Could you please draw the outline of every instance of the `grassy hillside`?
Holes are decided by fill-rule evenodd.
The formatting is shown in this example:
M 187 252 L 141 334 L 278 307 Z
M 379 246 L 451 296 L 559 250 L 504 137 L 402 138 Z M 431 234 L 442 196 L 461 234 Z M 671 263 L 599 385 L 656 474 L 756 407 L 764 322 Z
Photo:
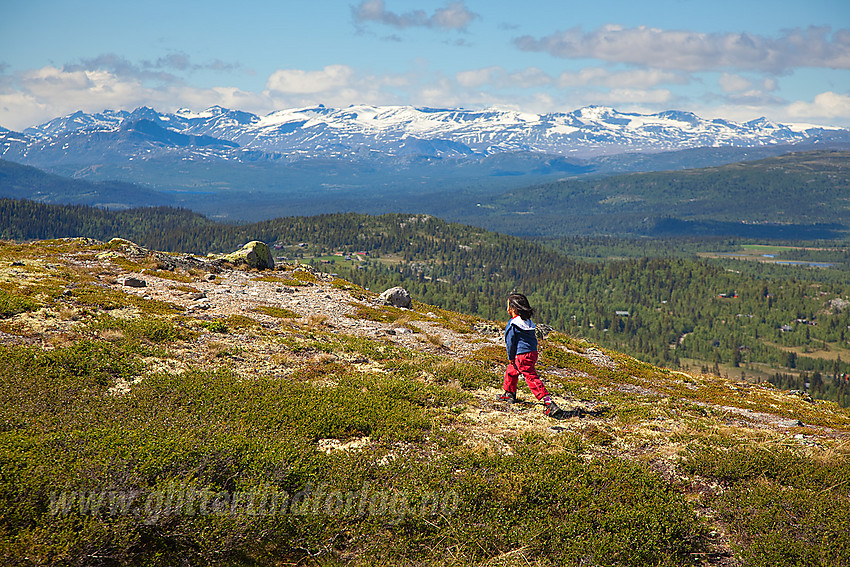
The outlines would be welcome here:
M 813 396 L 850 405 L 850 388 L 842 378 L 850 369 L 850 321 L 847 249 L 830 242 L 814 246 L 744 248 L 749 260 L 739 255 L 741 245 L 728 241 L 603 241 L 599 239 L 555 243 L 570 255 L 584 254 L 583 262 L 529 241 L 421 215 L 381 215 L 342 214 L 283 218 L 242 226 L 219 224 L 187 211 L 163 208 L 109 212 L 87 207 L 60 207 L 0 199 L 1 236 L 22 239 L 81 235 L 106 240 L 119 235 L 152 248 L 203 253 L 234 249 L 253 239 L 276 243 L 278 255 L 312 263 L 367 288 L 387 288 L 400 282 L 425 302 L 487 318 L 500 318 L 507 294 L 516 288 L 529 294 L 539 313 L 539 321 L 649 362 L 674 368 L 692 368 L 759 381 L 770 381 L 789 389 L 808 389 Z M 829 261 L 833 266 L 816 270 L 765 262 L 783 259 Z M 681 250 L 672 258 L 658 257 L 664 247 Z M 697 254 L 717 257 L 698 261 Z M 588 261 L 587 254 L 606 257 Z
M 850 413 L 831 403 L 708 375 L 667 371 L 565 334 L 552 333 L 541 339 L 541 372 L 557 402 L 575 412 L 563 422 L 547 419 L 523 385 L 514 407 L 496 401 L 505 361 L 499 322 L 462 315 L 417 301 L 409 311 L 381 305 L 374 294 L 348 282 L 287 263 L 263 273 L 205 259 L 154 253 L 127 242 L 74 239 L 0 244 L 0 557 L 9 565 L 129 564 L 522 565 L 849 565 Z

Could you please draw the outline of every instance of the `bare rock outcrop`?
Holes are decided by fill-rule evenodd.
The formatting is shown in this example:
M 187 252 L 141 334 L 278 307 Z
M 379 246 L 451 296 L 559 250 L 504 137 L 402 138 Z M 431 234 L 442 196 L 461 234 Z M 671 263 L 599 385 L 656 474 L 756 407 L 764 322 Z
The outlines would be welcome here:
M 390 288 L 381 293 L 378 299 L 384 304 L 402 308 L 410 308 L 412 305 L 412 300 L 410 294 L 406 289 L 397 286 L 397 287 Z
M 251 268 L 262 269 L 274 269 L 275 263 L 271 251 L 265 243 L 258 241 L 251 241 L 243 246 L 241 249 L 229 254 L 223 256 L 222 259 L 237 265 L 245 265 Z

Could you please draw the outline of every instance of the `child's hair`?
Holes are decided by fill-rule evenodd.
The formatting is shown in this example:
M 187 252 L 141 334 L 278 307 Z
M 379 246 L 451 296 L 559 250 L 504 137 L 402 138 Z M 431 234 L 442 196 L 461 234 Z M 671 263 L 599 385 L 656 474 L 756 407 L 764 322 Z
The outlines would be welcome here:
M 526 296 L 519 293 L 511 293 L 508 298 L 508 305 L 514 312 L 524 320 L 530 319 L 534 314 L 534 310 L 530 305 Z

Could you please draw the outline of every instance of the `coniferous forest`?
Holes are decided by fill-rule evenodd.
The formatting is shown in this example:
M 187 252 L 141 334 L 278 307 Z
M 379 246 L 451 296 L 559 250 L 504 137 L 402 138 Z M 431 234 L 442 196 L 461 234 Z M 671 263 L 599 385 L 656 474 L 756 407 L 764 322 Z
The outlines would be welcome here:
M 135 209 L 117 212 L 82 206 L 61 206 L 0 199 L 0 239 L 24 240 L 82 236 L 105 240 L 120 236 L 152 249 L 200 254 L 230 251 L 253 239 L 275 245 L 278 257 L 313 264 L 373 291 L 402 284 L 417 301 L 503 321 L 505 298 L 513 289 L 527 294 L 538 312 L 535 321 L 659 365 L 737 376 L 754 381 L 771 381 L 779 387 L 804 391 L 816 398 L 836 400 L 844 407 L 850 406 L 850 276 L 850 247 L 833 242 L 782 243 L 781 257 L 803 265 L 784 265 L 740 259 L 726 251 L 737 250 L 745 241 L 718 238 L 650 240 L 567 238 L 537 242 L 443 221 L 426 215 L 394 214 L 371 216 L 351 213 L 281 218 L 248 225 L 224 225 L 185 210 L 168 208 Z

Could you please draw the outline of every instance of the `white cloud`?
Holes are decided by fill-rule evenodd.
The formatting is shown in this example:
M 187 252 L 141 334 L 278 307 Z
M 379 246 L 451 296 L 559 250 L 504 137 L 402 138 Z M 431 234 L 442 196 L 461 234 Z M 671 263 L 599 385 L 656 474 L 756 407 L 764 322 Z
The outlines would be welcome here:
M 402 14 L 386 10 L 385 0 L 363 0 L 360 4 L 351 8 L 355 23 L 376 22 L 400 29 L 412 27 L 423 27 L 447 30 L 464 30 L 479 16 L 468 9 L 463 1 L 454 1 L 449 3 L 443 8 L 435 10 L 433 14 L 429 15 L 423 10 L 415 10 Z
M 619 107 L 617 109 L 622 109 L 624 105 L 647 104 L 657 105 L 669 103 L 673 98 L 671 91 L 664 89 L 640 89 L 616 88 L 606 92 L 593 93 L 593 100 L 598 102 L 590 104 L 600 104 Z
M 701 33 L 689 31 L 665 30 L 643 26 L 632 28 L 608 25 L 590 32 L 584 32 L 578 27 L 539 38 L 524 36 L 515 39 L 514 43 L 520 50 L 546 52 L 556 57 L 571 59 L 589 58 L 612 62 L 666 69 L 693 71 L 734 69 L 745 70 L 757 70 L 778 73 L 801 67 L 850 69 L 850 30 L 843 29 L 831 34 L 830 27 L 812 27 L 787 30 L 777 38 L 744 33 Z
M 523 89 L 548 86 L 554 84 L 554 79 L 549 75 L 537 67 L 528 67 L 511 73 L 498 65 L 484 68 L 460 72 L 455 75 L 455 79 L 460 86 L 467 88 L 475 88 L 487 85 L 502 88 L 518 88 Z
M 15 130 L 21 130 L 48 120 L 80 110 L 87 112 L 99 112 L 105 109 L 132 109 L 145 105 L 168 111 L 181 107 L 205 108 L 216 104 L 248 110 L 270 106 L 270 99 L 265 95 L 244 91 L 234 87 L 217 87 L 202 89 L 180 84 L 149 86 L 135 78 L 119 76 L 109 71 L 99 69 L 79 70 L 67 70 L 52 66 L 45 67 L 16 74 L 10 80 L 4 81 L 0 96 L 0 125 Z
M 719 77 L 718 82 L 722 90 L 727 93 L 744 91 L 752 86 L 752 80 L 737 74 L 724 73 Z
M 524 89 L 555 86 L 562 89 L 591 86 L 608 87 L 614 89 L 650 89 L 663 84 L 685 84 L 691 81 L 690 75 L 684 73 L 652 69 L 642 69 L 614 71 L 599 67 L 588 67 L 577 72 L 565 71 L 555 78 L 535 66 L 511 72 L 499 66 L 492 66 L 460 72 L 454 76 L 460 86 L 467 88 L 476 88 L 486 86 L 502 88 Z
M 18 91 L 0 92 L 0 126 L 14 130 L 22 130 L 35 124 L 43 122 L 58 115 L 53 113 L 53 108 L 29 94 Z
M 539 68 L 533 67 L 529 67 L 515 72 L 507 74 L 507 81 L 504 87 L 522 88 L 526 89 L 530 88 L 543 87 L 554 84 L 553 78 Z
M 789 105 L 786 110 L 789 116 L 798 119 L 817 121 L 818 120 L 832 120 L 836 118 L 842 118 L 846 121 L 850 121 L 850 96 L 833 92 L 824 92 L 815 96 L 813 102 L 797 101 Z
M 278 93 L 286 93 L 299 94 L 318 93 L 344 87 L 353 79 L 354 71 L 350 67 L 343 65 L 330 65 L 319 71 L 306 71 L 298 69 L 284 69 L 275 71 L 269 78 L 266 85 L 267 91 Z
M 18 80 L 20 91 L 47 105 L 75 109 L 102 109 L 144 101 L 148 96 L 148 90 L 135 80 L 125 80 L 105 70 L 80 70 L 68 71 L 51 66 L 47 66 L 40 69 L 20 73 Z
M 495 66 L 465 71 L 457 73 L 455 78 L 460 85 L 464 87 L 471 88 L 478 87 L 492 83 L 495 77 L 504 74 L 504 71 L 501 67 Z
M 595 66 L 594 68 L 585 68 L 578 72 L 565 72 L 560 75 L 558 83 L 563 88 L 585 86 L 603 86 L 613 88 L 628 88 L 647 89 L 663 84 L 687 84 L 690 80 L 687 74 L 655 69 L 644 69 L 621 71 L 613 71 Z
M 466 29 L 471 22 L 479 16 L 467 9 L 463 1 L 450 2 L 445 8 L 437 9 L 431 19 L 433 26 L 446 29 Z
M 760 93 L 745 93 L 727 98 L 712 105 L 692 108 L 694 112 L 706 118 L 723 118 L 738 122 L 744 122 L 763 117 L 779 123 L 791 123 L 850 128 L 850 95 L 828 91 L 818 94 L 810 101 L 799 101 L 789 102 L 773 96 Z

